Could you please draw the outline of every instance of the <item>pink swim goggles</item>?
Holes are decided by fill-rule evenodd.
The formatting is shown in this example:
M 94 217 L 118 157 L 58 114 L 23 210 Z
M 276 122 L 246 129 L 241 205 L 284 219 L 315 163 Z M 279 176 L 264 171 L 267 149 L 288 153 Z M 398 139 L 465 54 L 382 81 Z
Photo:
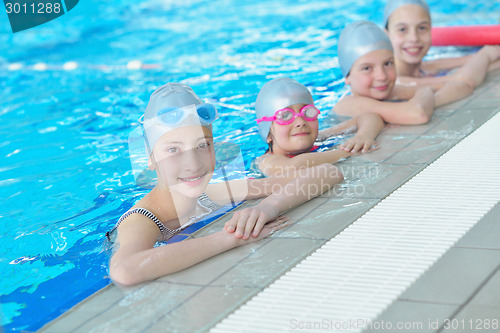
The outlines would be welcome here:
M 264 121 L 274 121 L 280 125 L 287 125 L 293 123 L 295 119 L 300 116 L 307 121 L 316 121 L 320 112 L 314 105 L 310 104 L 302 107 L 299 113 L 296 113 L 293 109 L 289 108 L 284 108 L 279 110 L 271 117 L 262 117 L 257 119 L 257 123 Z

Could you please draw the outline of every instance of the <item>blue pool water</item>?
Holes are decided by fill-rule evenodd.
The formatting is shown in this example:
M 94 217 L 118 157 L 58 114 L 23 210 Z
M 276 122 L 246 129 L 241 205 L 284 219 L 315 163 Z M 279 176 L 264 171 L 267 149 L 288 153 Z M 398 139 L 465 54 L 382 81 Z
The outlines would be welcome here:
M 0 125 L 2 137 L 0 144 L 0 196 L 2 203 L 0 214 L 0 312 L 1 324 L 6 331 L 36 330 L 109 282 L 106 269 L 108 255 L 104 235 L 114 224 L 118 217 L 146 192 L 135 186 L 128 157 L 127 138 L 145 107 L 152 91 L 167 81 L 179 81 L 191 85 L 199 96 L 217 105 L 222 117 L 213 125 L 218 141 L 233 141 L 241 147 L 246 166 L 266 149 L 257 134 L 253 112 L 253 103 L 260 87 L 270 79 L 279 76 L 289 76 L 310 87 L 318 106 L 322 109 L 322 128 L 331 122 L 328 112 L 342 92 L 343 85 L 336 59 L 336 44 L 339 33 L 346 23 L 360 19 L 368 19 L 381 23 L 384 0 L 333 1 L 313 0 L 196 0 L 106 1 L 82 0 L 72 11 L 56 20 L 28 31 L 12 34 L 5 13 L 0 20 L 0 90 Z M 435 25 L 497 23 L 500 16 L 500 2 L 459 0 L 443 2 L 432 0 L 431 4 Z M 434 49 L 430 57 L 463 52 L 454 48 Z M 138 59 L 148 67 L 137 70 L 127 68 L 127 64 Z M 64 70 L 63 65 L 69 61 L 79 63 L 75 70 Z

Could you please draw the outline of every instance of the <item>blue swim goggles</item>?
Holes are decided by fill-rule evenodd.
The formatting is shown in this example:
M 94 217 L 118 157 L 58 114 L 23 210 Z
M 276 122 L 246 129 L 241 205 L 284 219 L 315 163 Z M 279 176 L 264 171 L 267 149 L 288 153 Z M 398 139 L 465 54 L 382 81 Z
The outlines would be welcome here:
M 180 107 L 167 107 L 158 111 L 156 117 L 149 119 L 143 121 L 144 128 L 145 130 L 153 126 L 159 126 L 170 130 L 179 127 L 199 125 L 206 126 L 214 122 L 218 117 L 218 111 L 213 105 L 206 103 L 195 105 L 191 105 Z

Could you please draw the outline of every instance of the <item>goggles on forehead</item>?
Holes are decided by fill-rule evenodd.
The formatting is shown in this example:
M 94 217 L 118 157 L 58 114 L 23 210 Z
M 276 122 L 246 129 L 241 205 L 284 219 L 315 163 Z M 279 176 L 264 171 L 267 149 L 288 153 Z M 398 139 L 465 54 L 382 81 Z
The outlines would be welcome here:
M 294 122 L 295 118 L 300 117 L 307 121 L 316 121 L 320 113 L 319 109 L 317 109 L 313 104 L 308 104 L 301 108 L 299 113 L 296 113 L 293 109 L 289 108 L 279 109 L 281 110 L 276 111 L 272 117 L 262 117 L 257 119 L 257 123 L 264 121 L 274 121 L 280 125 L 286 125 L 290 124 Z
M 145 129 L 155 125 L 172 129 L 180 126 L 181 125 L 188 126 L 192 121 L 194 126 L 198 124 L 204 125 L 208 125 L 212 123 L 217 119 L 218 115 L 217 109 L 212 105 L 207 103 L 203 103 L 198 105 L 192 105 L 180 107 L 169 107 L 159 110 L 156 117 L 142 121 Z M 188 120 L 190 116 L 195 118 L 191 121 Z

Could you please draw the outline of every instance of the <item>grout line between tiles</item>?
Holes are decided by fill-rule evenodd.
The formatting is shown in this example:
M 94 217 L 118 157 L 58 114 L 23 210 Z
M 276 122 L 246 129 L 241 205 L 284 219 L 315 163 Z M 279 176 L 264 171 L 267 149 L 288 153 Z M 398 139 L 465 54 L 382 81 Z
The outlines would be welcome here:
M 412 303 L 425 304 L 441 305 L 460 306 L 460 304 L 458 303 L 442 302 L 434 301 L 422 300 L 418 300 L 406 298 L 398 298 L 397 301 L 412 302 Z
M 485 250 L 488 251 L 500 251 L 500 246 L 497 248 L 490 248 L 482 247 L 470 246 L 466 246 L 460 245 L 462 246 L 453 246 L 454 248 L 469 249 Z
M 89 322 L 97 318 L 103 314 L 107 312 L 117 305 L 122 299 L 123 298 L 119 298 L 118 300 L 114 302 L 104 310 L 95 315 L 91 316 L 89 319 L 75 327 L 72 328 L 72 331 L 76 331 L 82 327 Z

